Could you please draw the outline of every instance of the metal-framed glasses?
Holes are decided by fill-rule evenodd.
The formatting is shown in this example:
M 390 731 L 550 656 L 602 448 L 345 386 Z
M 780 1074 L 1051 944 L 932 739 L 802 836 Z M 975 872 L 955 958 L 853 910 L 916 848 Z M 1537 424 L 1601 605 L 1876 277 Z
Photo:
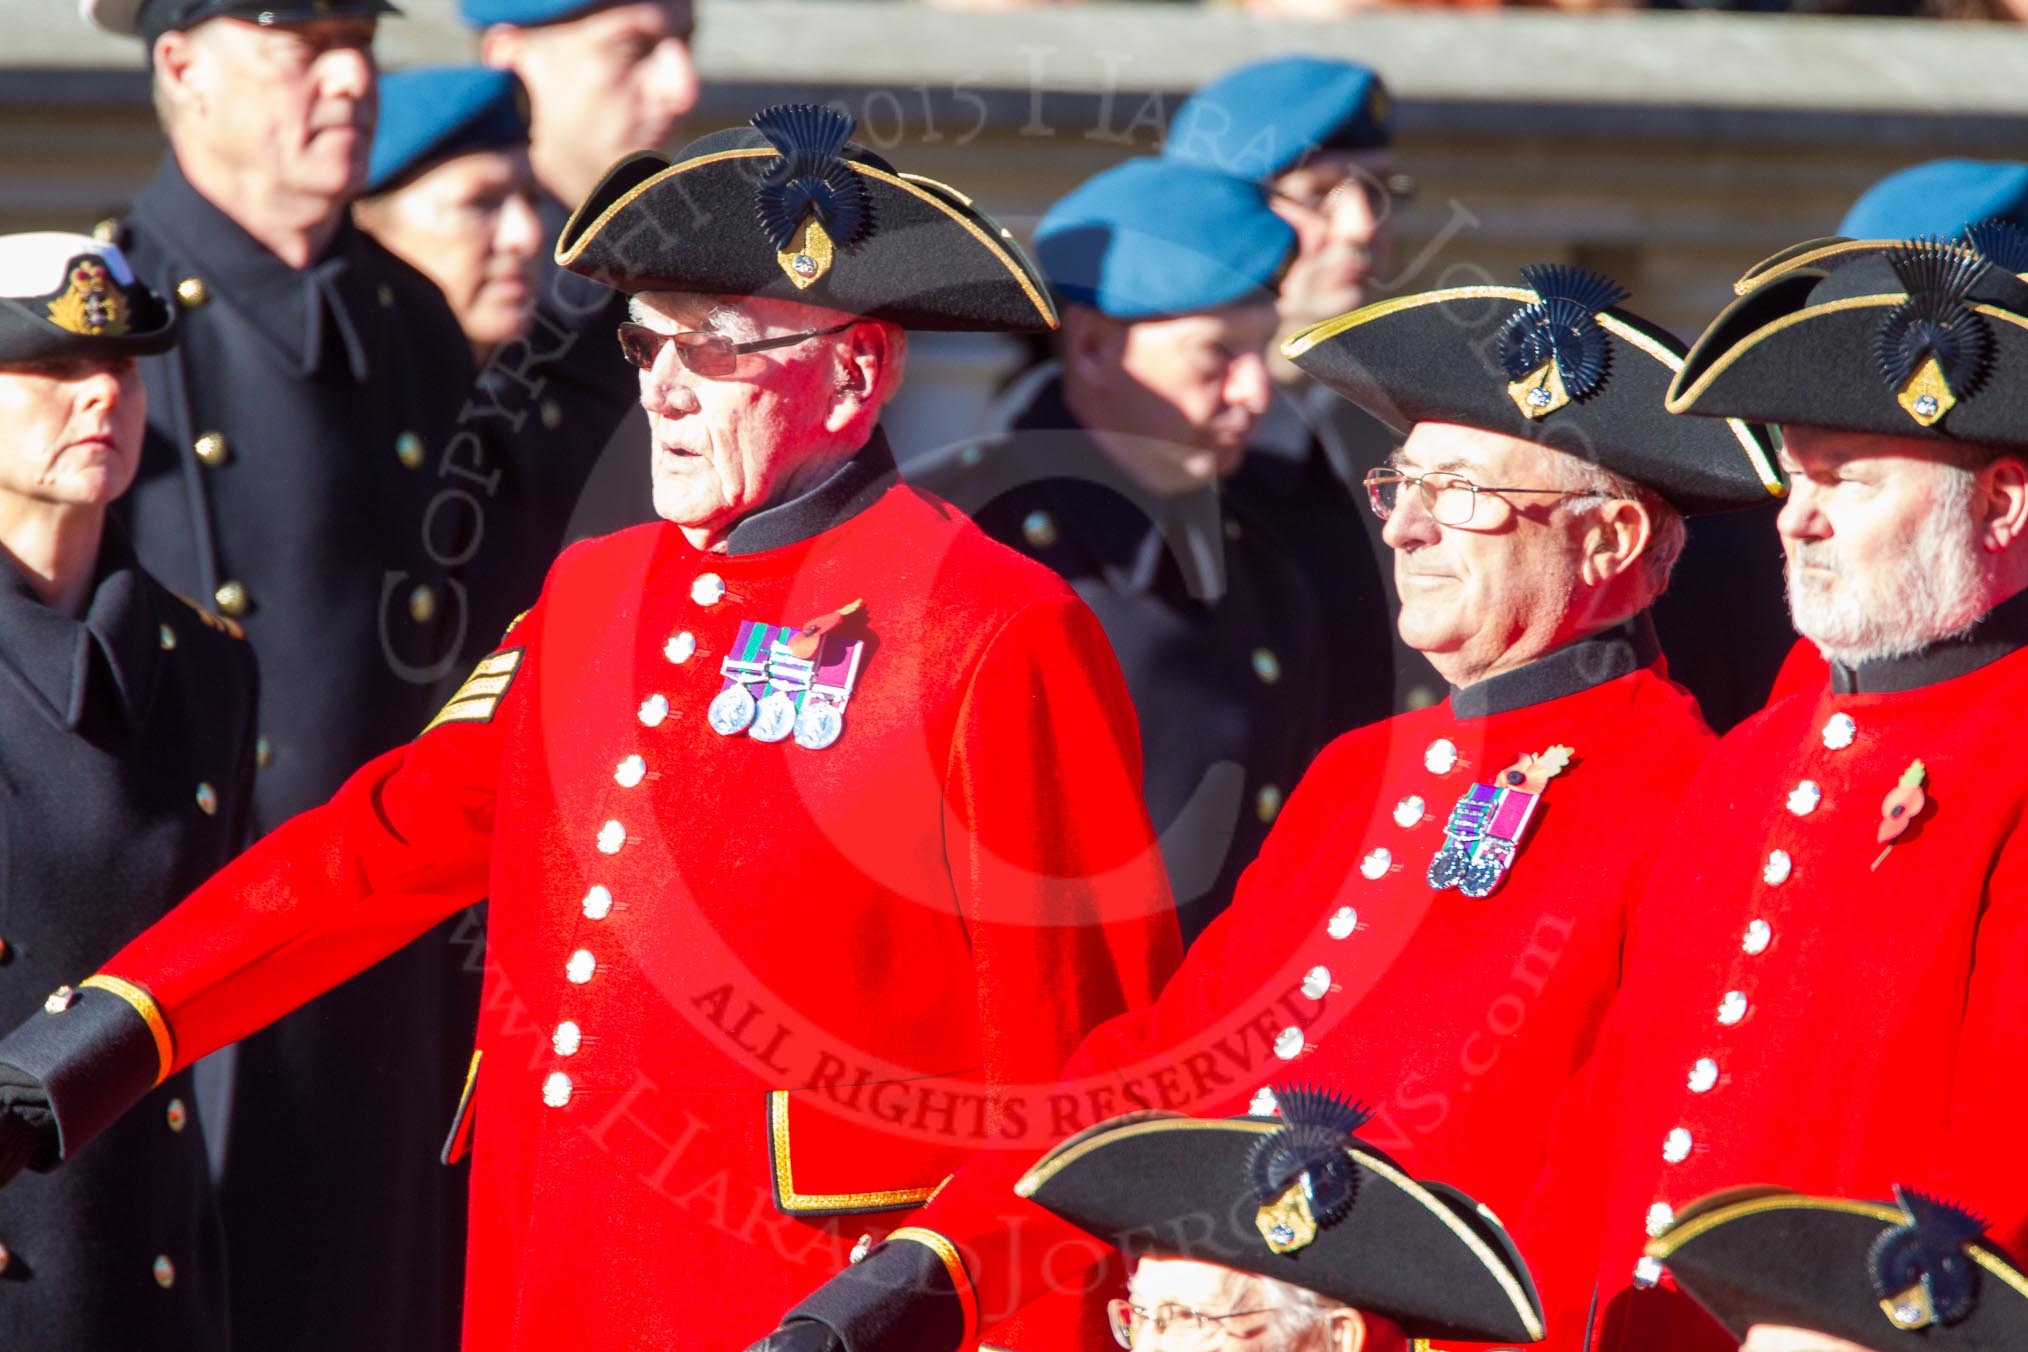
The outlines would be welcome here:
M 1112 1332 L 1119 1347 L 1131 1349 L 1135 1335 L 1145 1328 L 1158 1338 L 1171 1334 L 1164 1346 L 1179 1352 L 1209 1352 L 1222 1342 L 1225 1334 L 1223 1321 L 1241 1316 L 1268 1313 L 1265 1309 L 1239 1310 L 1214 1315 L 1172 1303 L 1164 1303 L 1151 1310 L 1124 1299 L 1114 1299 L 1108 1302 L 1107 1313 Z
M 1591 490 L 1559 489 L 1480 485 L 1461 474 L 1449 471 L 1431 471 L 1420 475 L 1389 468 L 1369 469 L 1364 479 L 1372 511 L 1382 521 L 1389 520 L 1397 508 L 1403 487 L 1417 489 L 1424 507 L 1439 524 L 1462 527 L 1472 523 L 1480 494 L 1544 494 L 1562 497 L 1591 496 Z
M 661 332 L 631 321 L 618 326 L 618 340 L 627 361 L 644 371 L 652 370 L 664 344 L 674 344 L 678 360 L 695 375 L 719 379 L 733 374 L 742 355 L 787 347 L 818 337 L 840 333 L 860 321 L 855 319 L 830 328 L 741 343 L 707 331 Z
M 1269 188 L 1270 196 L 1327 217 L 1335 214 L 1355 191 L 1363 196 L 1369 213 L 1380 217 L 1394 206 L 1413 200 L 1420 186 L 1412 175 L 1400 172 L 1391 172 L 1383 176 L 1376 176 L 1361 170 L 1355 170 L 1340 181 L 1320 191 L 1297 193 L 1274 187 Z

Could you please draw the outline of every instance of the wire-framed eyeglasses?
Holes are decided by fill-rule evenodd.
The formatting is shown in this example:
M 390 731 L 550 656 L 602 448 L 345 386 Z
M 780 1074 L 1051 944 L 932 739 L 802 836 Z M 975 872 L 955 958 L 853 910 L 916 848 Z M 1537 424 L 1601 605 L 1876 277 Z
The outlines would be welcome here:
M 1472 523 L 1480 494 L 1544 494 L 1562 497 L 1594 496 L 1591 490 L 1479 485 L 1464 475 L 1451 471 L 1431 471 L 1420 475 L 1389 468 L 1370 469 L 1364 478 L 1372 511 L 1382 522 L 1390 519 L 1397 507 L 1403 486 L 1419 490 L 1423 506 L 1439 524 L 1462 527 Z
M 652 369 L 664 344 L 674 344 L 678 360 L 695 375 L 719 379 L 733 374 L 742 355 L 787 347 L 818 337 L 839 333 L 859 322 L 855 319 L 827 329 L 805 332 L 738 344 L 719 334 L 702 331 L 664 333 L 633 322 L 620 324 L 617 337 L 626 360 L 643 371 Z
M 1264 1309 L 1239 1310 L 1213 1315 L 1174 1303 L 1164 1303 L 1150 1309 L 1123 1299 L 1113 1299 L 1108 1303 L 1107 1312 L 1112 1332 L 1119 1347 L 1132 1349 L 1134 1335 L 1145 1327 L 1159 1339 L 1173 1332 L 1165 1346 L 1178 1352 L 1209 1352 L 1224 1339 L 1223 1321 L 1243 1316 L 1267 1313 Z

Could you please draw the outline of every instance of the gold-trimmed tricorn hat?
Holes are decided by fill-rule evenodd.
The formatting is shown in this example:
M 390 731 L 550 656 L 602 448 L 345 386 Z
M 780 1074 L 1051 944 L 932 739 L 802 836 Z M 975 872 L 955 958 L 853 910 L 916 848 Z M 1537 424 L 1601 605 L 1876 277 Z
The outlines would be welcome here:
M 1056 312 L 1038 272 L 1010 234 L 949 185 L 898 171 L 876 154 L 850 141 L 854 120 L 828 106 L 784 105 L 764 110 L 747 126 L 714 133 L 689 144 L 673 161 L 655 152 L 638 153 L 616 163 L 568 221 L 555 248 L 559 265 L 629 293 L 661 290 L 788 299 L 923 330 L 1038 331 L 1056 327 Z
M 1667 407 L 1679 414 L 1740 418 L 1853 432 L 2028 447 L 2028 387 L 2000 375 L 2028 363 L 2028 236 L 2008 223 L 1983 222 L 1969 228 L 1963 241 L 1814 241 L 1768 260 L 1741 280 L 1746 289 L 1700 336 L 1671 385 Z
M 1514 1343 L 1542 1340 L 1542 1310 L 1530 1275 L 1511 1239 L 1492 1213 L 1453 1187 L 1416 1180 L 1354 1134 L 1368 1114 L 1323 1090 L 1278 1085 L 1274 1091 L 1281 1118 L 1202 1119 L 1164 1113 L 1136 1113 L 1093 1128 L 1058 1145 L 1021 1180 L 1016 1191 L 1072 1224 L 1132 1254 L 1187 1258 L 1278 1279 L 1392 1320 L 1411 1337 Z
M 1417 422 L 1446 422 L 1490 430 L 1567 452 L 1648 486 L 1685 514 L 1715 513 L 1760 505 L 1781 497 L 1787 491 L 1766 428 L 1741 420 L 1707 423 L 1670 416 L 1665 394 L 1684 357 L 1684 346 L 1666 330 L 1619 307 L 1628 294 L 1615 281 L 1565 264 L 1523 267 L 1523 286 L 1482 285 L 1436 290 L 1381 301 L 1302 330 L 1284 344 L 1282 353 L 1300 368 L 1403 435 Z
M 118 246 L 68 232 L 31 232 L 0 237 L 0 364 L 73 360 L 115 360 L 164 352 L 175 343 L 178 319 L 174 309 L 138 280 Z
M 1715 1193 L 1688 1206 L 1646 1250 L 1723 1325 L 1740 1339 L 1755 1324 L 1797 1327 L 1835 1336 L 1883 1352 L 2028 1352 L 2028 1277 L 1985 1237 L 1985 1223 L 1958 1205 L 1896 1186 L 1896 1204 L 1808 1196 L 1775 1188 L 1741 1188 Z

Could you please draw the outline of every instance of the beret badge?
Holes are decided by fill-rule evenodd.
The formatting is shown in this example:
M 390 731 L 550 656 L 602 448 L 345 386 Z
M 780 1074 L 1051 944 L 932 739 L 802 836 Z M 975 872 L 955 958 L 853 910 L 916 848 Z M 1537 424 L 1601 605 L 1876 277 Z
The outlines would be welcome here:
M 848 249 L 865 235 L 871 223 L 871 204 L 864 182 L 839 156 L 856 125 L 853 119 L 833 109 L 815 105 L 777 105 L 754 116 L 750 123 L 778 153 L 766 166 L 756 200 L 759 224 L 776 251 L 779 265 L 798 289 L 807 289 L 830 271 L 839 250 Z
M 1993 341 L 1985 319 L 1967 302 L 1967 294 L 1992 264 L 1977 251 L 1929 240 L 1918 240 L 1890 251 L 1886 259 L 1909 293 L 1883 320 L 1875 343 L 1880 372 L 1903 409 L 1921 427 L 1933 427 L 1961 400 L 1975 391 L 1987 373 Z
M 127 298 L 114 283 L 104 263 L 94 257 L 78 257 L 68 268 L 66 290 L 45 305 L 49 318 L 56 325 L 73 333 L 90 336 L 126 334 L 130 326 L 130 312 Z
M 1276 1086 L 1273 1091 L 1284 1125 L 1258 1142 L 1248 1158 L 1249 1177 L 1259 1206 L 1255 1222 L 1269 1248 L 1278 1255 L 1293 1252 L 1313 1242 L 1319 1229 L 1336 1223 L 1350 1211 L 1357 1185 L 1357 1173 L 1347 1152 L 1353 1134 L 1371 1115 L 1369 1110 L 1317 1088 Z
M 1605 382 L 1610 356 L 1609 340 L 1596 315 L 1631 295 L 1614 281 L 1586 270 L 1563 265 L 1535 265 L 1522 268 L 1522 277 L 1538 298 L 1512 315 L 1501 329 L 1500 342 L 1509 395 L 1525 417 L 1538 421 L 1575 400 L 1585 399 Z
M 1905 1224 L 1883 1231 L 1869 1251 L 1873 1283 L 1883 1311 L 1896 1328 L 1910 1330 L 1959 1322 L 1971 1311 L 1976 1293 L 1976 1266 L 1964 1246 L 1985 1236 L 1986 1222 L 1966 1210 L 1897 1185 L 1894 1193 L 1907 1219 Z

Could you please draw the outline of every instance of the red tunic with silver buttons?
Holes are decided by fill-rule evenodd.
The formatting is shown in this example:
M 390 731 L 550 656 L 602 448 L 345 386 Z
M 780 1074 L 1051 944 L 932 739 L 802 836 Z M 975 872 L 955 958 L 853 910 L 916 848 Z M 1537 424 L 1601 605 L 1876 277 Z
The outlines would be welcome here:
M 1667 680 L 1659 658 L 1636 668 L 1630 645 L 1613 639 L 1619 657 L 1587 669 L 1628 673 L 1586 687 L 1579 674 L 1606 644 L 1582 644 L 1552 659 L 1554 672 L 1523 670 L 1456 697 L 1494 699 L 1497 712 L 1463 718 L 1451 701 L 1351 732 L 1326 747 L 1292 795 L 1230 909 L 1205 932 L 1155 1006 L 1109 1021 L 1083 1043 L 1060 1085 L 1027 1107 L 1021 1148 L 996 1151 L 963 1170 L 920 1220 L 970 1251 L 982 1320 L 1040 1289 L 1079 1281 L 1079 1240 L 1007 1190 L 1036 1155 L 1078 1129 L 1140 1106 L 1212 1116 L 1271 1111 L 1270 1082 L 1309 1082 L 1364 1101 L 1376 1114 L 1359 1134 L 1417 1176 L 1456 1184 L 1503 1216 L 1519 1206 L 1540 1165 L 1553 1103 L 1583 1061 L 1618 980 L 1625 910 L 1640 886 L 1676 797 L 1714 741 L 1688 694 Z M 1432 888 L 1427 876 L 1453 806 L 1470 787 L 1558 744 L 1572 748 L 1570 766 L 1550 781 L 1505 882 L 1484 898 Z M 1507 706 L 1558 683 L 1568 694 Z
M 740 555 L 699 555 L 672 526 L 648 526 L 573 548 L 555 566 L 541 600 L 416 742 L 367 765 L 330 804 L 288 823 L 106 966 L 150 991 L 167 1017 L 180 1064 L 252 1030 L 483 895 L 492 898 L 475 1110 L 465 1345 L 473 1350 L 740 1346 L 844 1261 L 860 1235 L 892 1228 L 991 1133 L 1009 1087 L 1046 1080 L 1092 1024 L 1152 998 L 1179 958 L 1172 908 L 1140 798 L 1133 709 L 1096 620 L 1053 574 L 986 539 L 942 503 L 897 485 L 842 523 L 797 543 Z M 838 742 L 823 750 L 713 731 L 706 714 L 742 619 L 799 625 L 856 601 L 866 652 Z
M 1550 1164 L 1518 1230 L 1544 1289 L 1555 1347 L 1578 1347 L 1597 1285 L 1596 1345 L 1618 1349 L 1724 1349 L 1734 1345 L 1641 1252 L 1679 1206 L 1718 1188 L 1765 1183 L 1814 1193 L 1885 1199 L 1896 1182 L 1935 1191 L 1985 1212 L 2000 1244 L 2019 1247 L 2028 1213 L 2028 1175 L 2016 1139 L 2028 1099 L 2028 844 L 2019 827 L 2028 802 L 2028 651 L 1952 678 L 1895 693 L 1835 693 L 1829 684 L 1780 702 L 1727 736 L 1688 791 L 1630 926 L 1626 978 L 1601 1035 L 1595 1068 L 1559 1115 Z M 1883 804 L 1918 759 L 1926 804 L 1882 859 Z

